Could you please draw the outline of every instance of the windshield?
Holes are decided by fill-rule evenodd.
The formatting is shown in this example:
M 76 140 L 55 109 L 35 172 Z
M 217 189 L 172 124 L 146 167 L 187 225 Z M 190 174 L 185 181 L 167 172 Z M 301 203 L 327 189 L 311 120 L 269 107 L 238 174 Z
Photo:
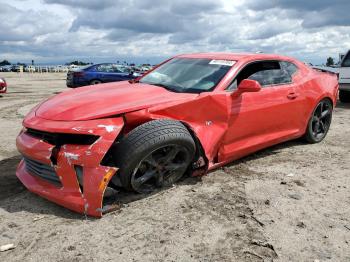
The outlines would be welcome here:
M 198 93 L 208 91 L 212 91 L 233 65 L 236 61 L 203 59 L 179 58 L 175 58 L 157 68 L 147 75 L 141 78 L 140 82 L 154 85 L 161 86 L 171 91 L 178 92 Z

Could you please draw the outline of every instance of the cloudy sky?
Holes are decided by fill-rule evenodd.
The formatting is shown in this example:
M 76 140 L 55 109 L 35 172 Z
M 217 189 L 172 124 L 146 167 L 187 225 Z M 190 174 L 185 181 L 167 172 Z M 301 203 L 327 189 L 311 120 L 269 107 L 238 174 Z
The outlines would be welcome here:
M 95 62 L 124 60 L 130 61 L 156 63 L 168 57 L 181 53 L 209 51 L 254 52 L 259 51 L 289 55 L 305 61 L 316 63 L 325 62 L 328 55 L 338 59 L 338 54 L 350 48 L 350 0 L 272 0 L 268 1 L 252 0 L 118 0 L 0 0 L 1 13 L 0 28 L 0 60 L 7 59 L 13 62 L 28 62 L 33 59 L 38 63 L 63 63 L 76 59 Z

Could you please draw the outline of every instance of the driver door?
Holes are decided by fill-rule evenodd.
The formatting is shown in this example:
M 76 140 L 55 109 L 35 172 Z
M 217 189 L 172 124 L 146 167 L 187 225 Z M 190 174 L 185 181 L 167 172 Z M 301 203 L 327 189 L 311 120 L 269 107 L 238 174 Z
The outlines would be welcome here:
M 221 148 L 219 150 L 219 162 L 226 161 L 231 161 L 271 145 L 287 140 L 300 133 L 300 110 L 298 109 L 300 101 L 298 93 L 290 75 L 286 71 L 282 70 L 278 61 L 260 61 L 249 65 L 241 71 L 235 79 L 238 83 L 244 79 L 250 79 L 258 81 L 263 88 L 258 92 L 248 93 L 243 93 L 238 96 L 233 96 L 231 102 L 228 129 L 223 139 Z

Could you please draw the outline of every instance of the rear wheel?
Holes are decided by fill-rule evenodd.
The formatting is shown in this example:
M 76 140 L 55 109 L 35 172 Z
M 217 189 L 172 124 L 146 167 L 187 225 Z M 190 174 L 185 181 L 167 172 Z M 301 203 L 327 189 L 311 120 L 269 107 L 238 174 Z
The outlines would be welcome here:
M 333 107 L 331 102 L 329 99 L 325 99 L 319 102 L 319 103 L 314 110 L 312 116 L 309 121 L 305 136 L 305 139 L 310 143 L 316 143 L 320 142 L 324 139 L 328 132 L 331 123 Z
M 103 82 L 101 81 L 96 79 L 91 81 L 90 82 L 91 85 L 101 84 Z
M 350 101 L 350 91 L 340 90 L 339 91 L 339 100 L 343 103 L 349 103 Z
M 149 193 L 161 187 L 166 187 L 170 186 L 179 180 L 185 173 L 194 157 L 195 151 L 195 144 L 192 137 L 184 125 L 179 122 L 170 120 L 155 120 L 144 124 L 134 129 L 125 137 L 121 141 L 118 145 L 114 153 L 114 159 L 119 169 L 118 173 L 122 186 L 129 190 L 133 190 L 140 193 Z

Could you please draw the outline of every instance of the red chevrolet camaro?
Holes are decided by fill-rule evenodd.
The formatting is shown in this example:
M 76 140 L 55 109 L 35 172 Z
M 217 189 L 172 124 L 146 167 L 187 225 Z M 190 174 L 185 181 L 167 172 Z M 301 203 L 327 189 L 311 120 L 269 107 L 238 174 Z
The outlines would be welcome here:
M 111 206 L 105 204 L 104 197 L 117 189 L 123 188 L 141 193 L 149 193 L 161 187 L 166 187 L 176 182 L 186 173 L 198 175 L 259 150 L 285 141 L 302 137 L 311 144 L 322 141 L 328 132 L 338 92 L 338 83 L 336 74 L 317 71 L 292 58 L 276 55 L 256 54 L 202 53 L 177 56 L 161 64 L 153 70 L 136 80 L 90 86 L 64 92 L 45 101 L 33 109 L 24 119 L 23 128 L 17 139 L 17 148 L 23 156 L 17 170 L 17 176 L 29 190 L 58 204 L 78 212 L 98 217 L 111 210 Z

